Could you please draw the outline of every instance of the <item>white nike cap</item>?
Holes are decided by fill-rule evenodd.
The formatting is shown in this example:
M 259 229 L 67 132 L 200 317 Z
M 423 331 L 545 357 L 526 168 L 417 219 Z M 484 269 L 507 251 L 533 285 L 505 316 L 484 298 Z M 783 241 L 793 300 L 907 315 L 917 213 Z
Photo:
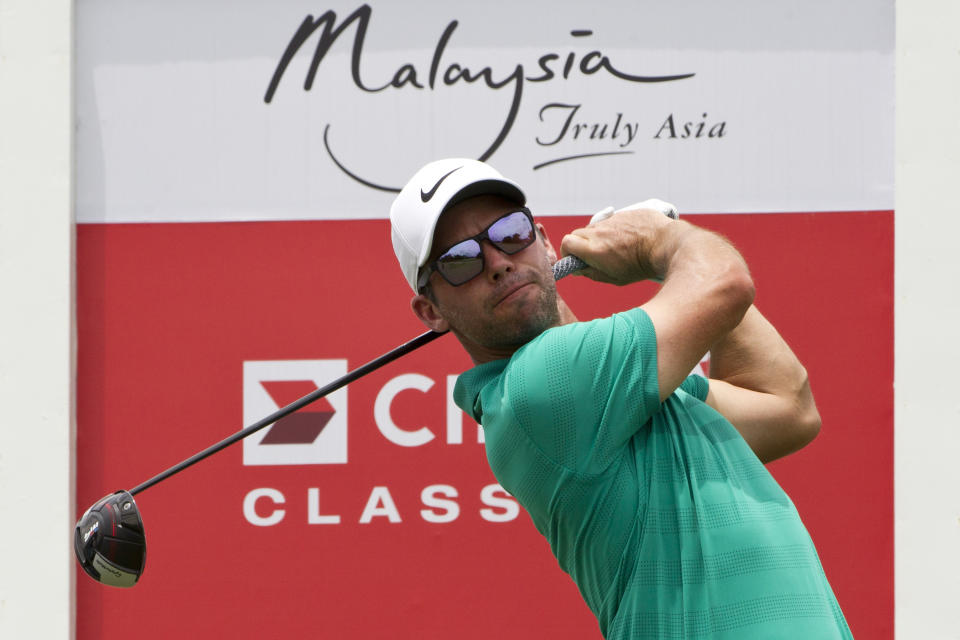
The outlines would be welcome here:
M 431 162 L 419 170 L 403 188 L 392 204 L 390 212 L 392 243 L 403 274 L 416 294 L 419 269 L 424 266 L 432 248 L 433 236 L 438 219 L 446 209 L 470 197 L 489 194 L 501 195 L 522 205 L 526 203 L 526 196 L 517 184 L 507 179 L 486 163 L 471 159 L 453 158 Z

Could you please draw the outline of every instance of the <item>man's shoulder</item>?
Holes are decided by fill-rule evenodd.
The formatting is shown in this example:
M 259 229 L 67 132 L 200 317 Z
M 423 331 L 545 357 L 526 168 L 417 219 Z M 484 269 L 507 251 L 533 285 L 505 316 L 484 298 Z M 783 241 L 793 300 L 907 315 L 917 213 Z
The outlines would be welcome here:
M 574 357 L 586 355 L 584 348 L 592 344 L 605 349 L 614 348 L 626 342 L 630 343 L 640 340 L 655 340 L 654 326 L 643 308 L 637 307 L 632 309 L 596 319 L 571 323 L 548 329 L 519 349 L 509 360 L 508 366 L 542 366 L 546 359 L 567 353 Z
M 499 402 L 520 401 L 524 404 L 541 399 L 545 402 L 557 402 L 557 396 L 572 395 L 576 389 L 588 389 L 595 377 L 622 367 L 614 363 L 637 356 L 637 351 L 650 351 L 641 346 L 655 340 L 652 322 L 642 309 L 635 308 L 605 317 L 562 325 L 548 329 L 518 349 L 511 357 L 478 365 L 460 375 L 454 391 L 455 403 L 479 421 L 482 415 L 481 396 L 489 386 Z M 644 367 L 629 367 L 636 375 L 640 375 Z
M 505 391 L 518 392 L 524 396 L 542 397 L 546 402 L 560 402 L 568 397 L 579 403 L 588 391 L 609 388 L 609 379 L 626 373 L 624 369 L 629 369 L 629 375 L 643 375 L 651 364 L 646 357 L 655 355 L 655 337 L 652 324 L 644 311 L 638 308 L 606 317 L 563 325 L 549 329 L 519 349 L 504 365 L 499 374 Z M 638 358 L 642 361 L 638 367 L 629 364 Z

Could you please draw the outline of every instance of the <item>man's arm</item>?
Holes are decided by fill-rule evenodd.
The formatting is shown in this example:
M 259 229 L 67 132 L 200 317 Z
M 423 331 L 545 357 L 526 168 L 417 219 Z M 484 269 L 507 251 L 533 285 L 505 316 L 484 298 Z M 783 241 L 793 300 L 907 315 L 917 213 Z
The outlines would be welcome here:
M 762 461 L 767 462 L 801 448 L 817 435 L 820 421 L 803 367 L 770 323 L 752 306 L 753 284 L 746 265 L 739 253 L 724 238 L 684 222 L 668 220 L 659 212 L 640 210 L 620 213 L 565 237 L 561 246 L 564 255 L 575 254 L 591 266 L 581 273 L 596 280 L 622 285 L 648 278 L 663 279 L 663 285 L 655 297 L 642 306 L 650 317 L 656 330 L 659 392 L 661 401 L 671 394 L 705 353 L 711 351 L 711 383 L 707 401 L 733 424 Z
M 754 293 L 753 283 L 743 258 L 727 241 L 717 235 L 683 221 L 672 221 L 659 211 L 643 209 L 619 212 L 604 220 L 573 232 L 563 239 L 560 251 L 565 255 L 576 255 L 590 266 L 581 273 L 595 280 L 621 285 L 646 279 L 659 279 L 664 282 L 658 293 L 642 306 L 655 326 L 657 345 L 657 370 L 660 400 L 664 400 L 674 391 L 707 351 L 740 324 L 752 302 Z
M 809 384 L 806 370 L 776 330 L 755 307 L 751 307 L 739 325 L 711 348 L 710 387 L 707 402 L 735 426 L 759 458 L 765 463 L 794 452 L 812 441 L 819 431 L 820 419 Z

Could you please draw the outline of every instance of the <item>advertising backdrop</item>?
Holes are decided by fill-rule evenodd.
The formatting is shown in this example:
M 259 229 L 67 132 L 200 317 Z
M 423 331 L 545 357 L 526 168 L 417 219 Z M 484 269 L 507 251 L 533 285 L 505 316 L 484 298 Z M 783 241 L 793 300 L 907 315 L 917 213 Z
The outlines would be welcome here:
M 743 251 L 757 282 L 757 303 L 806 364 L 824 428 L 815 443 L 769 468 L 799 508 L 855 636 L 890 639 L 893 632 L 893 3 L 808 4 L 791 10 L 745 1 L 734 10 L 688 3 L 669 7 L 639 4 L 509 3 L 169 3 L 151 6 L 100 0 L 77 6 L 78 506 L 145 479 L 424 331 L 409 309 L 410 292 L 393 258 L 386 215 L 395 191 L 426 161 L 447 156 L 481 157 L 522 184 L 554 243 L 600 208 L 657 197 L 676 203 L 685 219 L 725 234 Z M 114 590 L 77 575 L 77 638 L 102 638 L 134 625 L 145 638 L 221 634 L 243 637 L 599 637 L 596 623 L 525 513 L 495 482 L 484 457 L 481 429 L 451 403 L 452 383 L 471 363 L 453 337 L 444 337 L 138 496 L 148 538 L 147 570 L 135 589 Z M 639 305 L 654 292 L 653 284 L 617 288 L 571 277 L 558 286 L 581 320 Z

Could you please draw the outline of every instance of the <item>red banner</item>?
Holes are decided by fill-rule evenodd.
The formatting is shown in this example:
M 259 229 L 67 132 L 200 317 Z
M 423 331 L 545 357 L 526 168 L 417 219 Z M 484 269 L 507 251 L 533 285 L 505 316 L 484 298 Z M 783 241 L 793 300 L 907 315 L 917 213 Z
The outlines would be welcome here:
M 258 434 L 137 496 L 149 542 L 145 575 L 134 589 L 107 588 L 77 572 L 77 638 L 87 640 L 135 632 L 138 638 L 203 637 L 469 638 L 600 637 L 596 623 L 523 511 L 498 487 L 487 466 L 477 425 L 451 404 L 452 379 L 471 364 L 453 337 L 444 337 L 333 394 L 301 415 Z M 387 220 L 168 224 L 84 224 L 78 226 L 78 510 L 107 493 L 133 486 L 281 406 L 425 331 L 409 309 L 410 292 L 393 258 Z M 689 220 L 724 233 L 743 251 L 757 282 L 757 304 L 805 362 L 823 420 L 822 435 L 804 450 L 769 467 L 799 508 L 855 636 L 893 638 L 893 212 L 863 212 L 688 216 Z M 618 288 L 570 277 L 557 287 L 583 320 L 638 305 L 653 292 L 652 284 Z M 542 218 L 554 243 L 587 217 Z

